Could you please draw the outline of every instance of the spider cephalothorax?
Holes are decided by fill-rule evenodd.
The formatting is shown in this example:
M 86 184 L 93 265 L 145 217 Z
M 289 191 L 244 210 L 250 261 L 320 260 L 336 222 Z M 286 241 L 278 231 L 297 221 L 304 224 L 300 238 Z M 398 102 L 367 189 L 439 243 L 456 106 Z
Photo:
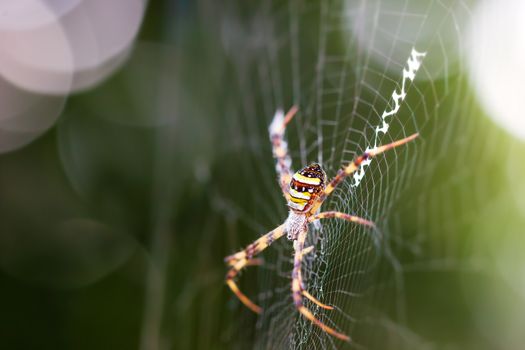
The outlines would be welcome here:
M 261 260 L 253 258 L 286 233 L 289 240 L 293 240 L 294 260 L 292 275 L 292 295 L 295 307 L 301 314 L 326 332 L 342 340 L 349 341 L 350 337 L 328 326 L 322 322 L 304 305 L 303 297 L 308 299 L 317 306 L 332 311 L 333 307 L 322 303 L 309 293 L 302 279 L 301 268 L 303 257 L 314 249 L 314 246 L 304 247 L 308 231 L 308 224 L 317 220 L 331 218 L 337 218 L 374 228 L 374 223 L 365 219 L 344 213 L 333 211 L 317 212 L 324 201 L 345 178 L 355 172 L 364 161 L 388 150 L 406 143 L 416 138 L 419 134 L 414 134 L 410 136 L 383 146 L 378 147 L 366 152 L 338 171 L 331 181 L 327 183 L 327 176 L 319 164 L 314 163 L 293 174 L 290 168 L 291 161 L 284 138 L 285 128 L 298 110 L 294 105 L 286 115 L 281 111 L 277 111 L 269 130 L 273 149 L 273 154 L 277 161 L 277 169 L 279 177 L 279 182 L 290 209 L 288 217 L 284 223 L 255 241 L 243 250 L 225 258 L 226 263 L 231 267 L 226 276 L 226 283 L 241 301 L 245 305 L 253 311 L 259 313 L 263 310 L 241 292 L 234 280 L 238 273 L 247 266 L 260 264 Z

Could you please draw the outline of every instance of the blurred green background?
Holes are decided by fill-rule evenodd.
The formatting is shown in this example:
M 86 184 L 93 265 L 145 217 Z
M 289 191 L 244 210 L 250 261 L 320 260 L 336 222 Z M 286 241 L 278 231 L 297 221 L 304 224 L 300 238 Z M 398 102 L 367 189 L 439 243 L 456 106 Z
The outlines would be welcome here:
M 270 2 L 148 1 L 140 29 L 120 67 L 107 77 L 86 88 L 64 94 L 38 92 L 55 103 L 57 122 L 27 145 L 0 153 L 0 349 L 231 349 L 264 348 L 479 349 L 521 349 L 525 340 L 525 265 L 523 228 L 525 223 L 525 147 L 522 140 L 506 132 L 478 92 L 466 56 L 473 49 L 463 35 L 480 2 L 471 1 L 395 1 L 351 2 L 329 1 L 321 3 L 295 0 Z M 356 323 L 337 318 L 338 325 L 361 345 L 333 343 L 314 329 L 294 343 L 297 317 L 285 296 L 288 279 L 277 283 L 271 276 L 291 268 L 278 266 L 292 251 L 288 241 L 267 254 L 268 268 L 252 268 L 242 275 L 241 288 L 256 299 L 268 291 L 286 306 L 271 327 L 272 316 L 255 317 L 225 288 L 223 257 L 236 251 L 283 221 L 287 213 L 275 177 L 267 128 L 276 109 L 298 104 L 305 111 L 288 133 L 295 167 L 317 159 L 318 152 L 338 155 L 324 162 L 330 176 L 344 160 L 364 149 L 378 117 L 389 104 L 388 97 L 399 84 L 410 47 L 418 44 L 428 55 L 397 119 L 391 126 L 392 139 L 419 130 L 422 138 L 407 149 L 379 160 L 355 196 L 341 193 L 330 204 L 370 214 L 387 236 L 377 271 L 369 276 L 370 291 Z M 346 31 L 339 28 L 347 17 L 362 25 L 362 38 L 345 39 Z M 388 31 L 390 15 L 405 24 L 417 17 L 418 26 Z M 343 265 L 353 263 L 347 254 L 329 260 Z M 331 98 L 331 83 L 346 97 Z M 508 37 L 521 43 L 525 37 L 509 31 Z M 334 145 L 316 143 L 319 135 Z M 417 35 L 404 41 L 404 30 Z M 331 230 L 323 239 L 339 238 Z M 344 74 L 348 85 L 335 83 Z M 339 113 L 348 119 L 332 119 Z M 322 84 L 324 93 L 316 97 Z

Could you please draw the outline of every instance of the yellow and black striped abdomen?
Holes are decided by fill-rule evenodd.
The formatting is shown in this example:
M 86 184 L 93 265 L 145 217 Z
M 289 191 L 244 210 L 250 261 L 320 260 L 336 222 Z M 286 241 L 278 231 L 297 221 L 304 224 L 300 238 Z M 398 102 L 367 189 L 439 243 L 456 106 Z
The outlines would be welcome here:
M 320 166 L 319 164 L 314 163 L 295 173 L 290 181 L 288 206 L 292 209 L 299 212 L 306 212 L 318 196 L 324 189 L 326 185 L 326 174 Z

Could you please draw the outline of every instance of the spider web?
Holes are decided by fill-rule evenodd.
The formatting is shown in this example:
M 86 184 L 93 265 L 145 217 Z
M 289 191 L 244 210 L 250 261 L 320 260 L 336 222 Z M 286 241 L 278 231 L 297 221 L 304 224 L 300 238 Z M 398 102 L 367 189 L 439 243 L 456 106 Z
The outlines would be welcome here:
M 476 110 L 461 59 L 464 53 L 463 32 L 473 5 L 472 1 L 419 0 L 371 1 L 323 1 L 319 3 L 297 0 L 260 2 L 256 7 L 245 8 L 237 2 L 229 2 L 222 21 L 223 44 L 230 56 L 241 102 L 232 106 L 231 143 L 247 150 L 242 160 L 241 175 L 258 186 L 248 186 L 255 205 L 243 214 L 262 233 L 283 222 L 288 213 L 276 180 L 267 129 L 276 110 L 298 104 L 300 112 L 286 130 L 294 171 L 313 161 L 321 163 L 329 177 L 368 148 L 393 141 L 417 132 L 421 135 L 416 141 L 375 159 L 358 174 L 344 182 L 329 198 L 321 209 L 346 212 L 374 221 L 379 228 L 375 231 L 337 220 L 328 220 L 310 228 L 308 245 L 315 245 L 314 253 L 307 257 L 303 268 L 305 282 L 310 293 L 336 309 L 326 312 L 307 301 L 307 305 L 325 324 L 353 337 L 349 348 L 425 348 L 429 341 L 412 331 L 407 319 L 406 277 L 411 271 L 464 268 L 467 264 L 451 236 L 467 222 L 489 191 L 470 165 L 483 166 L 485 162 L 472 151 L 483 133 L 468 116 Z M 264 252 L 265 266 L 258 268 L 256 301 L 265 309 L 255 326 L 255 349 L 293 349 L 339 348 L 342 344 L 299 316 L 294 308 L 290 291 L 292 244 L 284 239 Z

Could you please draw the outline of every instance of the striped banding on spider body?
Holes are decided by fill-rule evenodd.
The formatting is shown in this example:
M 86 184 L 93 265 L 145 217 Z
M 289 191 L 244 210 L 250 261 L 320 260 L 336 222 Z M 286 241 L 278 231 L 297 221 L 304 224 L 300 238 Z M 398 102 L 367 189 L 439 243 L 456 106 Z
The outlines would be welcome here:
M 289 185 L 289 195 L 288 206 L 293 210 L 300 212 L 305 212 L 309 209 L 320 193 L 324 190 L 326 182 L 326 175 L 319 164 L 315 163 L 305 167 L 297 172 L 293 175 Z

